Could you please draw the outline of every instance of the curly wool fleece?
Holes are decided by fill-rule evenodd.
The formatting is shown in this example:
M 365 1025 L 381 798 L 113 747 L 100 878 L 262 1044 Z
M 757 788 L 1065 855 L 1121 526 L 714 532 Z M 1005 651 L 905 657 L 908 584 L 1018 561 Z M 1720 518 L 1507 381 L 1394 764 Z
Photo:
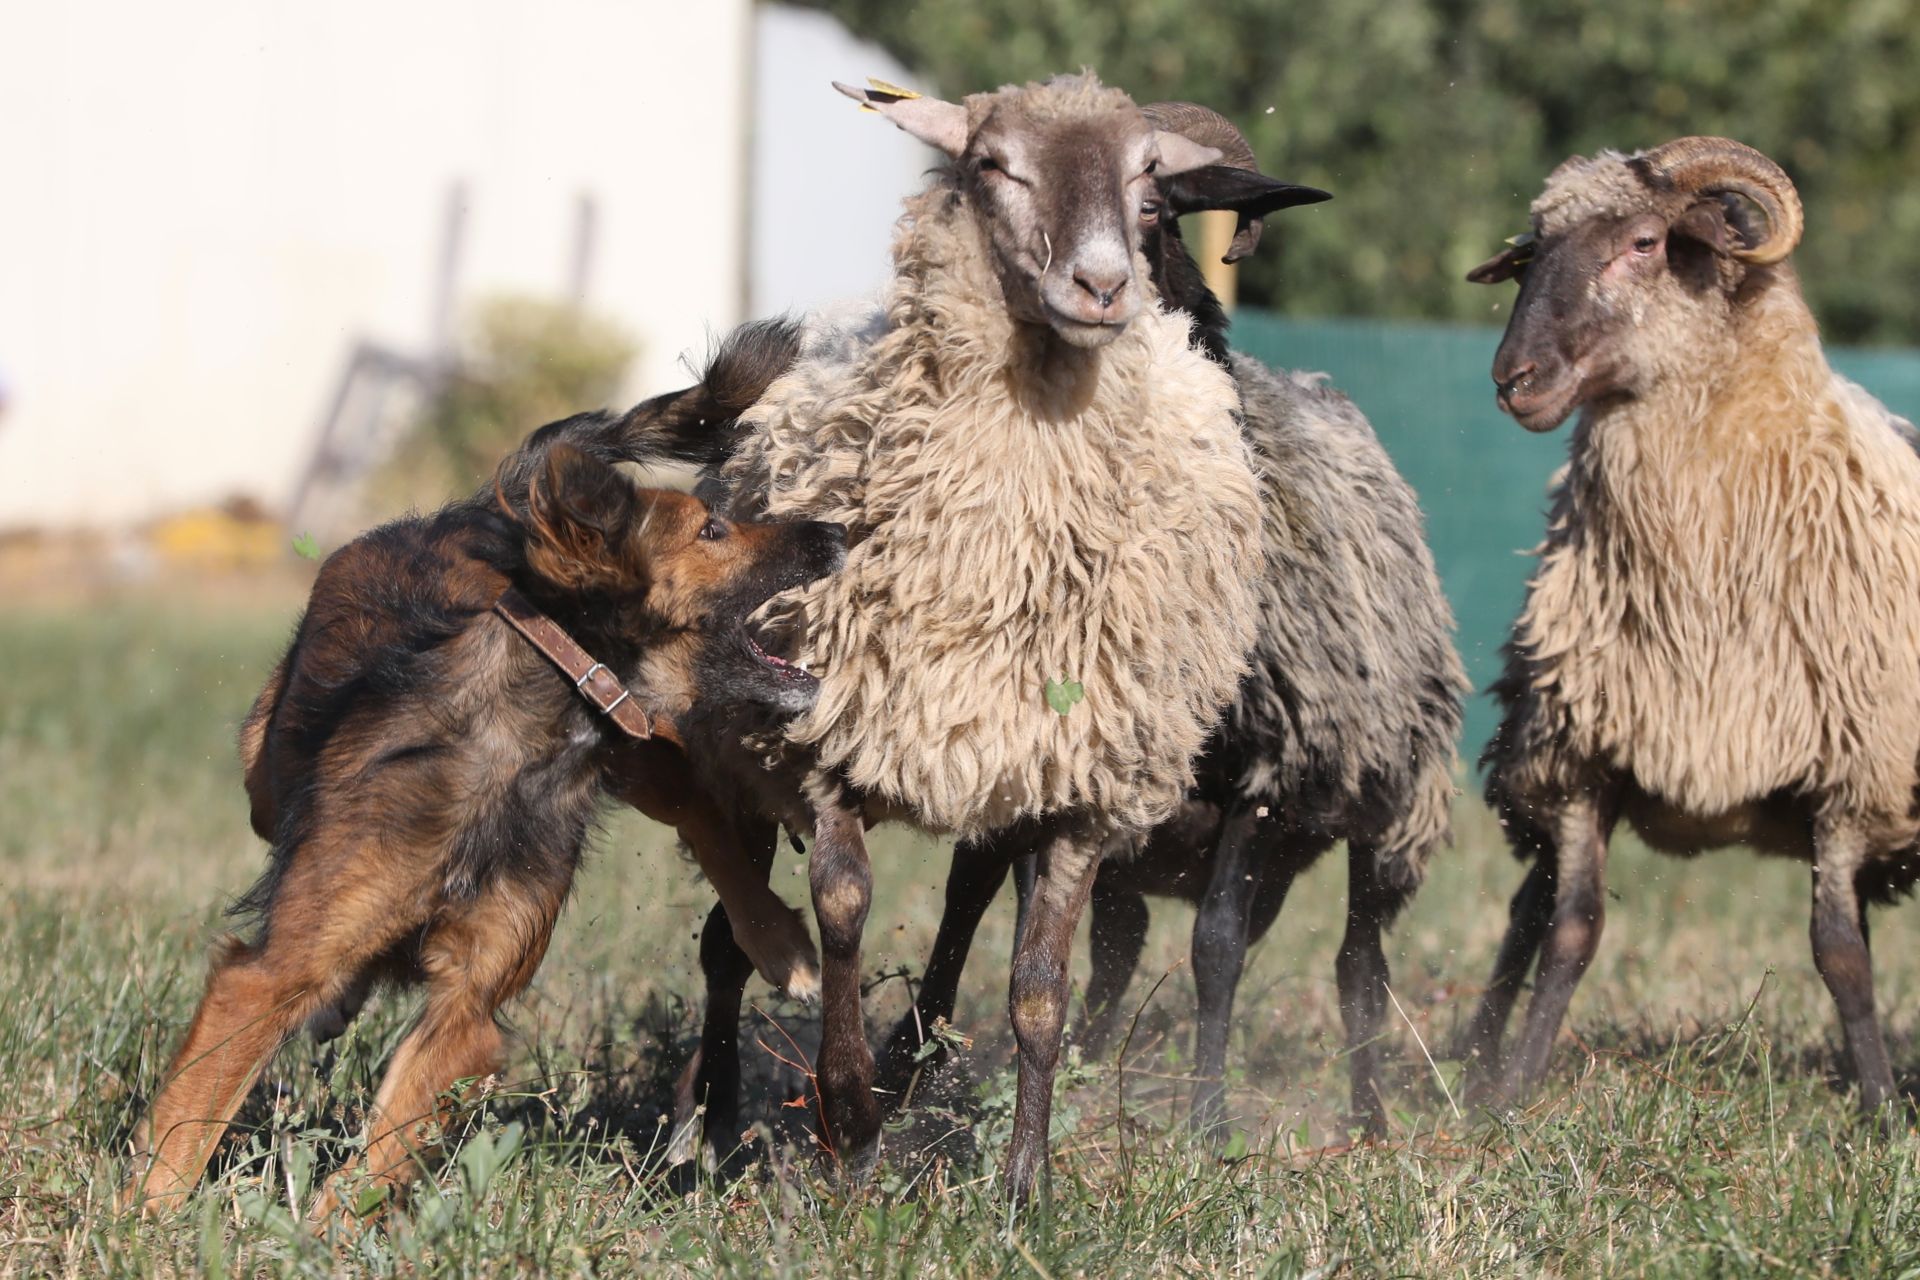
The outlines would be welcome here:
M 1878 851 L 1911 847 L 1920 831 L 1920 460 L 1912 427 L 1828 367 L 1811 315 L 1786 268 L 1773 268 L 1774 280 L 1747 308 L 1735 357 L 1715 377 L 1674 383 L 1617 406 L 1587 410 L 1574 432 L 1569 468 L 1555 495 L 1546 537 L 1496 692 L 1505 716 L 1486 752 L 1489 798 L 1510 819 L 1528 821 L 1590 788 L 1597 769 L 1617 770 L 1682 814 L 1721 819 L 1772 795 L 1807 795 L 1823 813 L 1846 815 Z M 1686 843 L 1731 843 L 1693 832 Z
M 870 344 L 843 344 L 843 357 L 801 362 L 744 418 L 744 444 L 727 471 L 744 503 L 770 514 L 844 522 L 851 546 L 845 570 L 788 599 L 805 635 L 801 658 L 823 668 L 819 703 L 788 734 L 870 796 L 904 809 L 926 828 L 975 836 L 1035 814 L 1087 806 L 1119 824 L 1144 828 L 1168 817 L 1192 780 L 1190 763 L 1236 688 L 1254 632 L 1253 582 L 1261 570 L 1259 495 L 1237 420 L 1238 399 L 1228 374 L 1189 347 L 1187 318 L 1150 308 L 1102 351 L 1079 351 L 1009 317 L 976 218 L 945 180 L 910 201 L 896 237 L 886 332 Z M 1082 682 L 1086 698 L 1060 716 L 1044 697 L 1049 678 Z
M 1404 895 L 1420 886 L 1430 857 L 1448 841 L 1462 698 L 1471 688 L 1453 644 L 1454 621 L 1424 538 L 1419 503 L 1356 406 L 1317 374 L 1281 373 L 1238 353 L 1231 361 L 1262 483 L 1266 566 L 1257 591 L 1260 625 L 1249 674 L 1227 716 L 1220 754 L 1247 806 L 1266 805 L 1300 827 L 1315 826 L 1374 849 L 1379 882 Z

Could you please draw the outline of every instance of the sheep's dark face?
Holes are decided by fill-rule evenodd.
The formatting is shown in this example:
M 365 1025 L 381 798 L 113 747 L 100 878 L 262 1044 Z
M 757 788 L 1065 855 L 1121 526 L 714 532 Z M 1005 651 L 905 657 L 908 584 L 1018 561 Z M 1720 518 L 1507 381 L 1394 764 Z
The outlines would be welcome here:
M 1160 199 L 1156 180 L 1214 163 L 1222 153 L 1174 133 L 1156 131 L 1130 98 L 1086 75 L 973 96 L 962 106 L 884 89 L 842 89 L 948 155 L 987 243 L 1009 313 L 1018 320 L 1047 326 L 1073 346 L 1095 349 L 1116 338 L 1146 305 L 1147 284 L 1141 255 L 1141 212 Z
M 1160 200 L 1155 175 L 1162 162 L 1155 134 L 1133 104 L 1092 115 L 1037 119 L 1014 103 L 996 107 L 957 160 L 961 178 L 992 251 L 1009 310 L 1019 319 L 1047 325 L 1074 346 L 1097 347 L 1115 338 L 1142 309 L 1146 293 L 1140 274 L 1141 215 Z
M 1492 369 L 1499 407 L 1530 431 L 1551 431 L 1580 408 L 1613 399 L 1642 397 L 1667 384 L 1703 385 L 1715 369 L 1732 367 L 1739 340 L 1739 308 L 1776 276 L 1772 268 L 1798 238 L 1799 206 L 1783 174 L 1755 151 L 1722 139 L 1686 139 L 1642 155 L 1575 158 L 1555 173 L 1534 209 L 1534 231 L 1468 274 L 1473 283 L 1518 279 L 1520 291 Z
M 1551 431 L 1582 405 L 1635 390 L 1636 366 L 1626 356 L 1632 335 L 1656 300 L 1666 269 L 1666 224 L 1650 214 L 1633 217 L 1596 219 L 1577 224 L 1566 232 L 1532 242 L 1532 255 L 1512 268 L 1521 288 L 1493 367 L 1499 406 L 1530 431 Z

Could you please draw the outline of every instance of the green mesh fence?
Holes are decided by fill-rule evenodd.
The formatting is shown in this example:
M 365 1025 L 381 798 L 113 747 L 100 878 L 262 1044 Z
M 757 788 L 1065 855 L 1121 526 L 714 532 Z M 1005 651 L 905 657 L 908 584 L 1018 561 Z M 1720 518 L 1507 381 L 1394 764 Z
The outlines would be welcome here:
M 1500 330 L 1437 325 L 1334 320 L 1294 320 L 1255 311 L 1240 311 L 1231 330 L 1235 346 L 1279 367 L 1324 372 L 1365 411 L 1396 464 L 1421 497 L 1433 552 L 1458 621 L 1460 648 L 1476 690 L 1483 690 L 1499 670 L 1499 648 L 1521 600 L 1531 561 L 1525 554 L 1541 537 L 1548 479 L 1564 461 L 1570 427 L 1540 437 L 1527 432 L 1496 411 L 1489 372 Z M 1920 422 L 1920 351 L 1836 350 L 1829 353 L 1835 366 L 1904 416 Z M 1494 725 L 1491 701 L 1478 692 L 1469 703 L 1461 755 L 1473 762 Z

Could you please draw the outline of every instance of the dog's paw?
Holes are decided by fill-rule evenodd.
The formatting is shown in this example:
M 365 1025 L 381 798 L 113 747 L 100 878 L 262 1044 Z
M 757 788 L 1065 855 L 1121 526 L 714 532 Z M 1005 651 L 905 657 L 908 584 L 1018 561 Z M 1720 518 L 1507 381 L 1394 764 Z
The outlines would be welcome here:
M 782 988 L 787 996 L 808 1006 L 817 1005 L 821 996 L 821 977 L 818 967 L 810 963 L 792 970 Z
M 792 998 L 811 1005 L 819 1000 L 821 978 L 817 952 L 800 912 L 781 903 L 764 917 L 763 922 L 750 929 L 735 929 L 735 938 L 763 978 Z

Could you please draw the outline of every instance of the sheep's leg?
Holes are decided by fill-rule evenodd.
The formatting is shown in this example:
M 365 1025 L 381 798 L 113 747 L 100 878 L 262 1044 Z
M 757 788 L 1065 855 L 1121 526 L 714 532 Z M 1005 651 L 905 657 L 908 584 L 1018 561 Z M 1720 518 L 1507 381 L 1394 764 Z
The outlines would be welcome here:
M 1336 975 L 1349 1052 L 1353 1116 L 1371 1138 L 1383 1137 L 1386 1131 L 1384 1108 L 1378 1091 L 1378 1045 L 1387 998 L 1389 968 L 1382 944 L 1382 932 L 1395 907 L 1377 880 L 1377 852 L 1372 846 L 1356 841 L 1349 844 L 1349 898 L 1345 933 L 1336 963 Z
M 1895 1087 L 1890 1063 L 1875 1010 L 1871 958 L 1862 922 L 1863 911 L 1855 881 L 1866 854 L 1865 843 L 1855 831 L 1842 826 L 1824 827 L 1816 833 L 1810 932 L 1815 963 L 1839 1010 L 1848 1054 L 1859 1084 L 1862 1110 L 1874 1112 L 1895 1098 Z
M 1227 814 L 1213 859 L 1211 876 L 1196 916 L 1191 943 L 1198 1008 L 1195 1047 L 1196 1075 L 1189 1123 L 1197 1130 L 1207 1131 L 1219 1124 L 1224 1106 L 1226 1053 L 1232 1007 L 1246 954 L 1251 909 L 1260 876 L 1255 846 L 1259 820 L 1252 809 L 1241 807 Z
M 1112 875 L 1097 875 L 1091 894 L 1090 934 L 1091 971 L 1085 998 L 1087 1019 L 1078 1039 L 1087 1055 L 1098 1056 L 1106 1052 L 1121 1011 L 1122 1001 L 1134 973 L 1147 936 L 1150 914 L 1145 895 L 1113 883 Z
M 1105 848 L 1095 821 L 1083 814 L 1060 818 L 1035 859 L 1037 874 L 1024 925 L 1015 951 L 1010 984 L 1010 1015 L 1019 1048 L 1019 1067 L 1013 1132 L 1004 1170 L 1006 1193 L 1014 1207 L 1024 1203 L 1046 1171 L 1050 1111 L 1068 999 L 1068 967 L 1074 931 L 1088 900 Z
M 878 1075 L 880 1092 L 890 1108 L 900 1104 L 920 1062 L 917 1056 L 935 1019 L 952 1019 L 960 981 L 979 923 L 1006 881 L 1016 846 L 1007 840 L 965 841 L 955 848 L 945 891 L 945 907 L 914 1006 L 897 1023 L 882 1054 Z
M 844 1171 L 863 1178 L 877 1154 L 880 1114 L 873 1091 L 874 1061 L 865 1034 L 861 1002 L 861 941 L 871 898 L 871 873 L 859 815 L 836 801 L 826 801 L 816 809 L 814 845 L 810 857 L 810 882 L 822 947 L 822 1038 L 816 1065 L 821 1117 L 827 1138 Z
M 1463 1038 L 1457 1055 L 1469 1062 L 1469 1096 L 1483 1096 L 1499 1077 L 1501 1066 L 1501 1042 L 1515 1002 L 1539 951 L 1553 913 L 1555 898 L 1555 861 L 1552 849 L 1539 849 L 1510 905 L 1510 923 L 1498 952 L 1492 975 Z
M 724 901 L 715 903 L 703 928 L 699 955 L 705 986 L 705 1009 L 700 1043 L 676 1084 L 673 1142 L 669 1149 L 669 1162 L 679 1165 L 695 1157 L 702 1130 L 716 1156 L 731 1146 L 737 1135 L 740 1074 L 738 1038 L 744 990 L 756 967 L 738 945 Z M 753 822 L 740 831 L 739 845 L 751 866 L 764 878 L 770 873 L 777 845 L 777 829 L 773 823 Z M 697 1109 L 705 1105 L 704 1124 L 695 1125 Z
M 1017 949 L 1020 938 L 1024 936 L 1031 903 L 1037 886 L 1039 861 L 1038 854 L 1039 843 L 1045 840 L 1044 829 L 1036 826 L 1035 830 L 1041 833 L 1033 840 L 1016 849 L 1012 862 L 1016 893 L 1015 945 Z
M 1554 909 L 1542 943 L 1539 970 L 1518 1049 L 1502 1075 L 1503 1094 L 1517 1101 L 1533 1090 L 1544 1077 L 1553 1044 L 1575 989 L 1596 951 L 1604 923 L 1604 875 L 1608 839 L 1613 823 L 1612 809 L 1590 795 L 1570 800 L 1559 816 L 1555 840 L 1557 859 Z

